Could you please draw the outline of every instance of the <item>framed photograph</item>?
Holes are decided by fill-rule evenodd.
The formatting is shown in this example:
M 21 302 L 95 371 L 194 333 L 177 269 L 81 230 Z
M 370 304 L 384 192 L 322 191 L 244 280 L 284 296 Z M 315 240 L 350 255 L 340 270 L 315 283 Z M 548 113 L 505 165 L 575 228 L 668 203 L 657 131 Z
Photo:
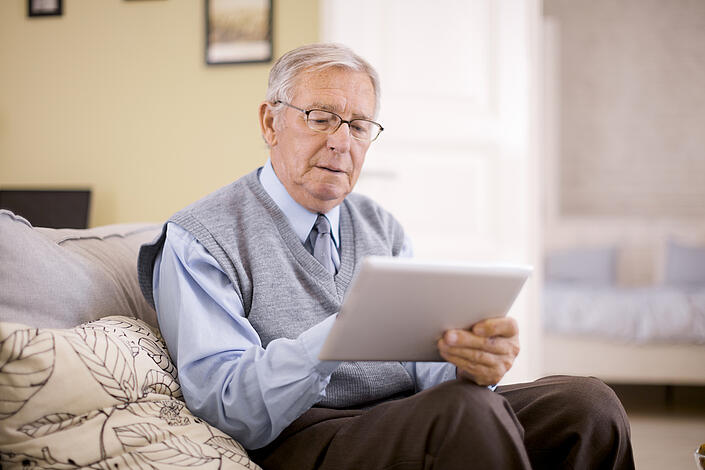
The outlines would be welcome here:
M 62 16 L 62 0 L 27 0 L 28 12 L 28 16 L 32 17 L 47 16 Z
M 269 62 L 273 57 L 272 36 L 272 0 L 206 0 L 206 48 L 205 55 L 207 64 L 228 64 L 262 62 Z

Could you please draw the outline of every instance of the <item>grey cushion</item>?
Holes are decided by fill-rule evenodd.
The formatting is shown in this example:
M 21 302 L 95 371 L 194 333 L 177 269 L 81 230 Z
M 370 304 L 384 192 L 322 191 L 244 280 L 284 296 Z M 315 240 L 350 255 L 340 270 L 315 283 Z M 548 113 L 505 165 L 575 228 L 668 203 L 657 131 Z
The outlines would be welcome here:
M 160 233 L 160 226 L 152 224 L 128 224 L 104 226 L 86 230 L 35 228 L 26 220 L 6 210 L 0 210 L 0 321 L 17 322 L 37 327 L 66 328 L 109 315 L 123 315 L 141 319 L 157 327 L 156 314 L 143 297 L 138 286 L 136 262 L 140 245 L 150 241 Z
M 561 282 L 578 283 L 594 285 L 613 285 L 616 281 L 616 271 L 617 251 L 615 247 L 599 247 L 595 248 L 585 248 L 565 250 L 554 252 L 547 255 L 545 260 L 546 280 L 550 282 Z
M 664 278 L 664 283 L 671 286 L 684 287 L 698 287 L 705 286 L 705 246 L 690 246 L 681 244 L 673 240 L 668 240 L 666 250 L 666 260 Z

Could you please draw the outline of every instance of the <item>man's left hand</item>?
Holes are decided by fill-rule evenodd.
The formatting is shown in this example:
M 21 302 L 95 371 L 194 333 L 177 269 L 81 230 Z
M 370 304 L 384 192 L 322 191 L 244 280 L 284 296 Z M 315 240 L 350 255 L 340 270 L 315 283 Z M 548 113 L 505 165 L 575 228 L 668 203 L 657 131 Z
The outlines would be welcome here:
M 511 367 L 520 350 L 517 321 L 510 317 L 501 317 L 484 320 L 474 325 L 468 330 L 447 330 L 437 344 L 440 354 L 444 359 L 457 367 L 457 376 L 465 378 L 482 386 L 493 385 L 497 384 Z

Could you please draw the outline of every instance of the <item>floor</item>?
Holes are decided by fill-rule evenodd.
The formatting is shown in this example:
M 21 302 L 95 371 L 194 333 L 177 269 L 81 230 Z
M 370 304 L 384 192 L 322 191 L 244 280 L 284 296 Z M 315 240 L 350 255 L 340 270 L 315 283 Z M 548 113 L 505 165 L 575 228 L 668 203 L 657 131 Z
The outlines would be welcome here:
M 696 470 L 696 466 L 693 454 L 700 445 L 705 443 L 705 387 L 680 387 L 621 385 L 611 385 L 622 401 L 629 416 L 632 432 L 632 443 L 637 470 Z

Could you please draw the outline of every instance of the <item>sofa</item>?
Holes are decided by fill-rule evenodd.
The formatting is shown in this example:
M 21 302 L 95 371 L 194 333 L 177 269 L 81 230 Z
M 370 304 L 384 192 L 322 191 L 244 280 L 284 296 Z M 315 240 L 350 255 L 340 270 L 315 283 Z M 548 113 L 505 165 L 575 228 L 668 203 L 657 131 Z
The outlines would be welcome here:
M 97 468 L 106 469 L 133 468 L 160 469 L 189 467 L 220 469 L 259 469 L 238 442 L 190 413 L 183 400 L 176 368 L 172 362 L 158 328 L 155 312 L 143 298 L 138 285 L 136 266 L 138 248 L 158 235 L 161 226 L 150 224 L 128 224 L 105 226 L 82 230 L 33 227 L 27 220 L 9 211 L 0 210 L 0 468 Z

